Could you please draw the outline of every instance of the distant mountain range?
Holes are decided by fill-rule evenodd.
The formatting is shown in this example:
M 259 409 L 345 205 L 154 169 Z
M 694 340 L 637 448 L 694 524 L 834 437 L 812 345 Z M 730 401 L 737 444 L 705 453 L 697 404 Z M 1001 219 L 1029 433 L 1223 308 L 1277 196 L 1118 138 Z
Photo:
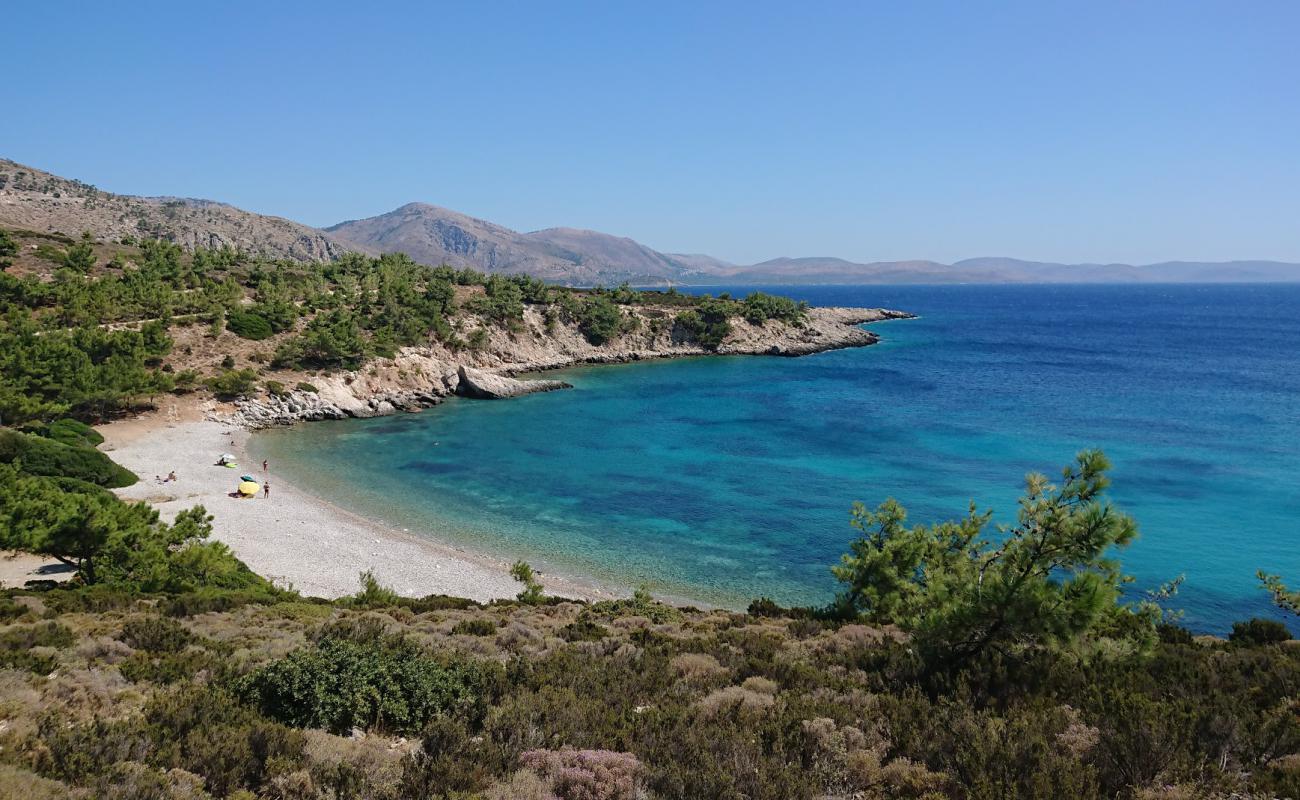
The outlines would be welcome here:
M 1146 265 L 1045 263 L 1002 257 L 973 258 L 950 264 L 922 260 L 860 263 L 832 257 L 778 258 L 751 265 L 736 265 L 707 255 L 662 253 L 628 238 L 582 229 L 556 228 L 524 233 L 434 205 L 413 202 L 387 213 L 319 229 L 279 217 L 261 215 L 211 200 L 121 195 L 0 158 L 0 225 L 75 235 L 88 230 L 99 238 L 159 237 L 190 247 L 234 247 L 262 256 L 300 260 L 330 260 L 348 252 L 403 252 L 422 264 L 448 264 L 505 274 L 527 273 L 552 282 L 576 285 L 632 283 L 637 285 L 738 283 L 797 284 L 1164 282 L 1300 282 L 1300 264 L 1268 261 L 1168 262 Z

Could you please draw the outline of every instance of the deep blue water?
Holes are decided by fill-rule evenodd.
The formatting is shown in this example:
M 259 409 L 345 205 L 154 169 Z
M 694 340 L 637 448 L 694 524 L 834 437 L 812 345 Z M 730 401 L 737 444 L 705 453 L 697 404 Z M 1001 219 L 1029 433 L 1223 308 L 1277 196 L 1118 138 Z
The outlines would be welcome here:
M 583 368 L 560 373 L 577 388 L 504 402 L 453 401 L 416 415 L 315 424 L 260 434 L 253 447 L 294 479 L 363 513 L 557 571 L 590 575 L 622 586 L 647 583 L 658 593 L 740 607 L 759 594 L 787 603 L 825 602 L 836 589 L 828 570 L 853 535 L 847 523 L 850 504 L 897 497 L 921 523 L 959 516 L 971 500 L 1009 521 L 1027 471 L 1056 475 L 1078 449 L 1100 446 L 1114 461 L 1112 498 L 1140 521 L 1141 539 L 1119 556 L 1140 590 L 1185 573 L 1177 603 L 1193 629 L 1222 632 L 1236 619 L 1273 613 L 1253 574 L 1261 567 L 1300 580 L 1300 285 L 783 287 L 771 289 L 821 305 L 885 306 L 916 312 L 920 319 L 877 324 L 881 345 L 802 358 L 724 357 Z

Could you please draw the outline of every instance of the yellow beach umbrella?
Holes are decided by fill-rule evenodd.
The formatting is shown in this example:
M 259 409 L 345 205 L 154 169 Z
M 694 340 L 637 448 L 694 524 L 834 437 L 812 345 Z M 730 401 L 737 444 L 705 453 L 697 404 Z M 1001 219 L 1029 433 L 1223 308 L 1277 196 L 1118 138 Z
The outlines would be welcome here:
M 246 496 L 255 496 L 259 490 L 259 486 L 256 482 L 248 481 L 242 481 L 238 486 L 238 492 Z

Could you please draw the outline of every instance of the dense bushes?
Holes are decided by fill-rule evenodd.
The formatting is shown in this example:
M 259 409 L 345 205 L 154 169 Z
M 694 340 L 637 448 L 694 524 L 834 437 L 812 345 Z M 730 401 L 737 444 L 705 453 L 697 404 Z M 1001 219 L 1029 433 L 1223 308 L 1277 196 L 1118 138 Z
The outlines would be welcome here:
M 577 315 L 578 329 L 592 345 L 602 345 L 612 340 L 622 331 L 624 320 L 622 312 L 619 307 L 605 295 L 596 295 L 588 298 L 578 306 Z
M 70 446 L 95 448 L 104 442 L 103 436 L 85 423 L 73 419 L 63 418 L 31 430 L 34 433 Z
M 789 298 L 771 295 L 760 292 L 752 292 L 741 303 L 741 314 L 749 323 L 760 324 L 770 319 L 779 320 L 788 324 L 800 325 L 805 321 L 808 306 L 806 302 L 797 302 Z
M 255 313 L 239 311 L 230 311 L 226 317 L 226 328 L 233 333 L 243 338 L 256 341 L 270 338 L 273 334 L 272 326 L 265 318 Z
M 0 464 L 20 464 L 23 472 L 39 476 L 72 478 L 108 488 L 117 488 L 134 484 L 138 480 L 134 474 L 114 462 L 106 455 L 87 444 L 89 437 L 81 439 L 79 444 L 67 444 L 59 440 L 21 433 L 12 430 L 0 429 Z M 57 429 L 51 428 L 63 439 L 76 441 L 75 429 L 62 424 Z
M 1263 645 L 1276 644 L 1288 641 L 1292 638 L 1290 632 L 1284 624 L 1275 620 L 1260 618 L 1254 618 L 1247 621 L 1234 623 L 1229 637 L 1231 642 L 1247 645 Z
M 211 391 L 219 397 L 229 398 L 249 395 L 255 390 L 258 375 L 255 370 L 244 368 L 246 369 L 227 369 L 220 373 L 207 379 L 205 383 Z
M 241 693 L 270 717 L 298 727 L 320 727 L 343 733 L 354 727 L 407 734 L 417 733 L 436 716 L 452 714 L 472 718 L 481 716 L 499 677 L 494 667 L 484 664 L 435 658 L 406 640 L 379 636 L 360 641 L 338 635 L 327 635 L 313 646 L 299 650 L 247 677 Z
M 206 790 L 219 798 L 241 789 L 261 789 L 273 778 L 303 765 L 304 735 L 262 717 L 218 688 L 187 686 L 175 691 L 161 693 L 147 704 L 142 714 L 115 721 L 99 720 L 83 725 L 69 725 L 56 717 L 47 718 L 38 734 L 44 746 L 38 763 L 42 772 L 75 785 L 91 785 L 101 780 L 109 786 L 117 786 L 121 778 L 120 768 L 125 762 L 136 761 L 159 770 L 180 769 L 203 777 Z
M 50 621 L 32 625 L 16 626 L 0 630 L 0 667 L 23 669 L 38 673 L 49 673 L 56 663 L 54 656 L 44 650 L 68 648 L 75 640 L 72 631 L 60 623 Z
M 590 798 L 594 797 L 913 798 L 1137 798 L 1159 789 L 1169 796 L 1294 796 L 1300 777 L 1293 754 L 1300 752 L 1300 650 L 1197 641 L 1157 642 L 1148 654 L 1102 648 L 989 651 L 947 673 L 928 670 L 909 640 L 857 624 L 822 624 L 796 639 L 788 617 L 685 611 L 656 623 L 635 611 L 654 607 L 646 598 L 617 605 L 500 606 L 456 611 L 454 628 L 439 611 L 414 612 L 399 604 L 381 614 L 344 607 L 321 630 L 310 631 L 317 619 L 247 606 L 182 625 L 151 613 L 127 615 L 116 636 L 136 651 L 126 657 L 91 638 L 76 645 L 77 659 L 90 658 L 93 670 L 120 671 L 144 700 L 142 713 L 125 701 L 99 721 L 68 719 L 57 699 L 46 723 L 13 750 L 45 776 L 117 797 L 129 787 L 163 785 L 185 770 L 215 795 L 245 789 L 260 796 L 335 800 L 339 797 L 425 798 L 450 796 Z M 2 651 L 35 649 L 51 672 L 71 657 L 75 636 L 61 620 L 0 628 Z M 352 726 L 420 738 L 421 747 L 376 763 L 373 752 L 392 753 L 393 741 L 385 737 L 334 738 L 285 726 L 347 730 Z M 441 653 L 466 648 L 485 653 L 516 647 L 506 668 Z M 498 639 L 466 641 L 457 634 L 475 623 L 504 632 Z M 281 643 L 305 634 L 315 642 L 279 656 Z M 60 589 L 42 594 L 51 609 L 71 607 L 54 597 L 85 592 Z M 263 663 L 242 678 L 232 674 L 244 659 Z M 102 632 L 106 619 L 79 618 L 74 624 Z M 387 630 L 433 640 L 419 646 Z
M 681 312 L 676 316 L 676 325 L 691 339 L 707 349 L 716 350 L 731 331 L 730 317 L 732 310 L 729 301 L 710 298 L 706 298 L 693 309 Z

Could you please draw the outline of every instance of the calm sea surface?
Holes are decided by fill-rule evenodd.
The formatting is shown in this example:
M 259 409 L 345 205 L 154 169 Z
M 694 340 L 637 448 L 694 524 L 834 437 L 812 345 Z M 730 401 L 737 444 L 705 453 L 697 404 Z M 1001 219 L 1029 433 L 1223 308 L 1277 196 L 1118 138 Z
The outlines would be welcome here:
M 1141 539 L 1119 555 L 1139 590 L 1185 574 L 1177 604 L 1195 630 L 1222 632 L 1236 619 L 1273 613 L 1253 576 L 1257 568 L 1280 572 L 1300 585 L 1300 285 L 1142 286 L 781 287 L 768 289 L 823 305 L 887 306 L 917 313 L 920 319 L 877 324 L 881 345 L 799 358 L 723 357 L 584 368 L 557 373 L 577 388 L 502 402 L 451 401 L 420 414 L 313 424 L 259 434 L 252 449 L 290 479 L 360 513 L 550 570 L 585 575 L 622 586 L 646 583 L 657 593 L 737 607 L 762 594 L 784 603 L 824 603 L 837 588 L 828 571 L 852 537 L 847 514 L 854 499 L 873 505 L 892 495 L 908 506 L 913 521 L 928 522 L 961 515 L 971 500 L 1010 521 L 1026 472 L 1057 473 L 1081 447 L 1102 447 L 1115 463 L 1112 499 L 1139 519 Z M 754 287 L 716 287 L 739 295 Z

